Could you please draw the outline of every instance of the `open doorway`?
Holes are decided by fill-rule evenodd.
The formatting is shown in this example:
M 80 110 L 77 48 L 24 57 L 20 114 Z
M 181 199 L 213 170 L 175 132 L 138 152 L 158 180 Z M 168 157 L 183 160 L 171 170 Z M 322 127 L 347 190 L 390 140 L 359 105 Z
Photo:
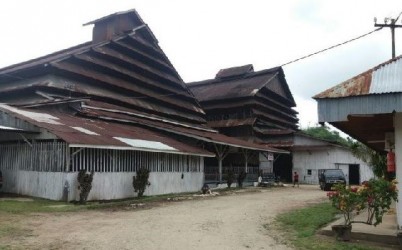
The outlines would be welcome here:
M 349 184 L 352 185 L 359 185 L 360 183 L 360 178 L 359 165 L 357 164 L 349 164 Z

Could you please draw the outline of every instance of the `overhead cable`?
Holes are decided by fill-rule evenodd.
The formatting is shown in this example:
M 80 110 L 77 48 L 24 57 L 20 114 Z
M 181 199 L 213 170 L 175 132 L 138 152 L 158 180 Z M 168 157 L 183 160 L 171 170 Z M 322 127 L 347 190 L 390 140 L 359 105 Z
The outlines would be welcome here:
M 382 29 L 382 27 L 381 27 L 379 28 L 378 28 L 369 32 L 359 36 L 343 42 L 324 49 L 307 55 L 287 62 L 279 66 L 281 66 L 282 67 L 293 63 L 310 57 L 321 53 L 326 51 L 343 45 L 351 42 L 362 38 L 378 31 Z

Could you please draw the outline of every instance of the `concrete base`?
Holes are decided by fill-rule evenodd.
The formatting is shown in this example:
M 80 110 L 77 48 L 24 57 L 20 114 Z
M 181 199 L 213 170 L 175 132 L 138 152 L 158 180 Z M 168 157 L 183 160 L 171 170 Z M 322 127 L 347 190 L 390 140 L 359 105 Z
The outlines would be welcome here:
M 393 212 L 386 214 L 383 218 L 383 222 L 375 227 L 371 225 L 368 225 L 360 223 L 352 223 L 352 229 L 351 240 L 359 240 L 372 242 L 376 242 L 382 244 L 394 246 L 398 246 L 399 242 L 397 236 L 397 227 L 396 214 Z M 343 217 L 342 219 L 337 220 L 323 228 L 317 233 L 324 235 L 331 236 L 335 237 L 335 234 L 332 230 L 332 225 L 338 225 L 343 223 Z M 355 218 L 355 220 L 360 221 L 364 221 L 366 218 L 366 214 L 363 213 Z

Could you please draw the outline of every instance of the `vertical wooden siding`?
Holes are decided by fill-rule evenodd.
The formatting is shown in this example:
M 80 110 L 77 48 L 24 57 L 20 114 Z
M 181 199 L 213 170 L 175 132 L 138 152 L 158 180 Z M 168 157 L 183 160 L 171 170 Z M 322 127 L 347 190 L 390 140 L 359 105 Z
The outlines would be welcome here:
M 202 172 L 203 170 L 201 157 L 195 156 L 171 154 L 155 152 L 133 151 L 105 149 L 82 148 L 75 148 L 72 152 L 71 165 L 69 171 L 74 172 L 84 168 L 89 171 L 102 172 L 135 172 L 142 167 L 146 168 L 152 172 Z
M 69 148 L 65 142 L 55 141 L 46 142 L 33 142 L 29 144 L 25 142 L 5 144 L 0 144 L 0 169 L 7 170 L 20 170 L 46 172 L 75 172 L 81 169 L 98 172 L 136 172 L 140 167 L 144 167 L 148 169 L 152 172 L 203 172 L 203 162 L 202 157 L 196 156 L 183 155 L 152 152 L 104 149 L 84 148 Z M 67 163 L 69 166 L 65 167 Z
M 24 142 L 9 144 L 0 144 L 0 169 L 13 170 L 26 170 L 30 171 L 53 172 L 63 172 L 66 161 L 66 153 L 67 143 L 56 141 L 50 142 L 33 142 L 30 144 Z

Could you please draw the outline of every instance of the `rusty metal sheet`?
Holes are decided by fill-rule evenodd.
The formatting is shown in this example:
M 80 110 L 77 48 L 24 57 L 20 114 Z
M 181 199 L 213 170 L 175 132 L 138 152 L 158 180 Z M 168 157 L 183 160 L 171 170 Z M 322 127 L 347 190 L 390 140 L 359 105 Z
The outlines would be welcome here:
M 124 114 L 99 110 L 89 109 L 91 110 L 86 109 L 81 111 L 82 115 L 93 116 L 94 118 L 106 120 L 113 122 L 123 122 L 145 126 L 161 131 L 165 131 L 176 135 L 188 137 L 199 140 L 209 142 L 227 145 L 235 147 L 247 148 L 255 150 L 268 151 L 280 153 L 288 153 L 288 152 L 249 142 L 235 138 L 226 136 L 215 132 L 206 131 L 192 128 L 184 127 L 179 126 L 158 121 L 154 121 L 137 117 L 131 116 L 128 114 Z
M 338 98 L 351 96 L 368 95 L 371 83 L 372 75 L 372 70 L 369 71 L 354 77 L 336 86 L 318 94 L 312 97 L 316 99 L 327 98 Z
M 253 127 L 253 130 L 258 133 L 265 135 L 287 135 L 291 134 L 295 132 L 295 130 L 287 129 L 270 129 L 255 127 Z
M 402 85 L 400 84 L 402 76 L 402 55 L 395 58 L 390 60 L 389 60 L 354 77 L 316 95 L 312 98 L 318 99 L 331 98 L 338 98 L 354 96 L 360 96 L 374 94 L 391 93 L 402 92 Z
M 165 151 L 171 153 L 184 153 L 207 156 L 213 156 L 215 155 L 203 149 L 195 147 L 189 144 L 179 141 L 171 136 L 164 134 L 131 124 L 127 125 L 116 123 L 106 122 L 101 120 L 84 118 L 55 111 L 49 111 L 33 109 L 24 109 L 12 107 L 2 104 L 0 110 L 15 117 L 47 130 L 54 134 L 61 139 L 72 145 L 84 147 L 115 148 L 129 148 L 128 144 L 116 138 L 125 138 L 135 140 L 139 140 L 151 142 L 160 142 L 176 150 Z M 139 147 L 138 150 L 149 151 L 158 151 L 157 148 L 153 149 Z M 164 150 L 159 150 L 161 152 Z
M 214 121 L 208 121 L 207 124 L 210 127 L 214 128 L 231 127 L 242 126 L 247 125 L 251 125 L 251 126 L 255 123 L 256 119 L 257 118 L 245 118 L 243 119 L 233 119 Z

